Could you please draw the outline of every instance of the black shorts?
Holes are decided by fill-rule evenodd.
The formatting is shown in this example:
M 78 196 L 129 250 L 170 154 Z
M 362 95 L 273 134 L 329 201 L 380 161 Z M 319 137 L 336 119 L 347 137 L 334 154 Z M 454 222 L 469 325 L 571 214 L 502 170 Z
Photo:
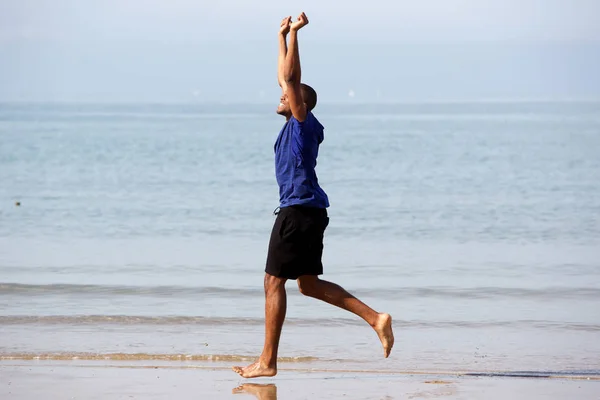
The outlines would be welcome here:
M 322 257 L 324 232 L 329 222 L 328 215 L 326 209 L 297 206 L 281 207 L 274 224 L 270 239 L 265 272 L 276 277 L 295 279 L 303 275 L 323 275 Z

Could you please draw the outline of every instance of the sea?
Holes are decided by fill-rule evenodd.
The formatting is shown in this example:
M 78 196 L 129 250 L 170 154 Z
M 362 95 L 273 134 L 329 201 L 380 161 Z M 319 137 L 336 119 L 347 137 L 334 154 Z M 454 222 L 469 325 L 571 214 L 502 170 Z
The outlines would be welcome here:
M 326 279 L 337 283 L 378 311 L 392 314 L 396 340 L 391 356 L 386 360 L 375 332 L 357 316 L 300 294 L 294 281 L 287 282 L 288 308 L 280 346 L 280 368 L 304 367 L 315 370 L 396 371 L 439 371 L 483 373 L 600 374 L 600 101 L 458 101 L 444 102 L 318 105 L 314 112 L 326 130 L 320 149 L 316 174 L 331 203 L 323 259 Z M 278 104 L 41 103 L 0 103 L 0 360 L 42 360 L 158 363 L 165 362 L 214 366 L 241 365 L 252 362 L 262 349 L 264 330 L 263 278 L 268 241 L 279 199 L 274 173 L 274 142 L 285 120 L 274 112 Z

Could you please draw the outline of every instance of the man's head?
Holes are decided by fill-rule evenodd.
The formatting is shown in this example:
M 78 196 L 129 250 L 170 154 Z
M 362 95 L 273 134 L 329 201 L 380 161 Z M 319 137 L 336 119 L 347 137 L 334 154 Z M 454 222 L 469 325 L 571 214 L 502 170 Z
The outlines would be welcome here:
M 302 83 L 300 86 L 301 90 L 302 99 L 306 106 L 307 111 L 312 111 L 315 107 L 317 103 L 317 93 L 313 88 L 308 85 Z M 280 103 L 277 109 L 277 113 L 284 116 L 289 117 L 292 115 L 291 109 L 289 104 L 288 99 L 287 93 L 283 93 L 280 99 Z

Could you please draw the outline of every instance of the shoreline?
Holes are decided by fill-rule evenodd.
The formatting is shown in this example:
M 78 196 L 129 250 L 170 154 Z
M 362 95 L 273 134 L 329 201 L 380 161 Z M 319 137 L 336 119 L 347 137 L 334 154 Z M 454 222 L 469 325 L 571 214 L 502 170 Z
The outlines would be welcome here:
M 600 371 L 541 371 L 505 370 L 449 370 L 437 369 L 421 370 L 417 369 L 411 370 L 344 368 L 329 366 L 317 366 L 309 362 L 279 360 L 278 373 L 297 373 L 301 374 L 312 373 L 336 374 L 377 375 L 408 377 L 428 376 L 442 378 L 462 378 L 466 377 L 485 378 L 506 378 L 543 380 L 547 379 L 573 381 L 595 381 L 600 382 Z M 12 367 L 17 368 L 25 367 L 32 368 L 68 368 L 129 369 L 190 370 L 230 372 L 235 375 L 231 368 L 235 364 L 252 363 L 255 359 L 250 357 L 242 360 L 203 360 L 199 361 L 148 359 L 82 359 L 75 357 L 69 360 L 65 359 L 38 358 L 34 357 L 25 359 L 6 358 L 0 359 L 0 369 Z M 249 382 L 253 380 L 243 380 Z M 289 365 L 298 365 L 293 367 Z

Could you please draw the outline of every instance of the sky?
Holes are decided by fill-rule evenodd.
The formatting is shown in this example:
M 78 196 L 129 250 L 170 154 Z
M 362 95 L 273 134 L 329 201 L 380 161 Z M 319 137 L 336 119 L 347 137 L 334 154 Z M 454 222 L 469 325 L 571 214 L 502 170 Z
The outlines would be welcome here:
M 282 17 L 306 12 L 310 22 L 299 34 L 303 80 L 317 89 L 321 101 L 405 101 L 503 99 L 553 99 L 600 98 L 600 4 L 599 0 L 378 0 L 341 2 L 329 0 L 285 1 L 207 0 L 0 0 L 0 101 L 75 101 L 96 102 L 119 101 L 178 102 L 275 102 L 281 93 L 276 81 L 277 33 Z

